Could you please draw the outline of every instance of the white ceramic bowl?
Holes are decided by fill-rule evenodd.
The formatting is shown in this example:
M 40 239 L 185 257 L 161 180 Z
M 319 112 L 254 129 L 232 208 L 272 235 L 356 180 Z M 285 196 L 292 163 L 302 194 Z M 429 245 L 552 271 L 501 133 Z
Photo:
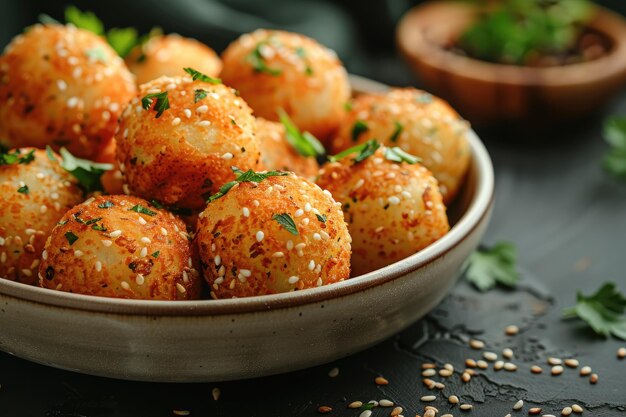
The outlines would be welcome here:
M 52 291 L 0 279 L 0 349 L 25 359 L 51 366 L 91 374 L 124 379 L 155 381 L 213 381 L 256 377 L 296 370 L 332 361 L 369 347 L 410 325 L 437 305 L 453 285 L 465 260 L 478 245 L 486 228 L 492 208 L 494 186 L 493 169 L 488 153 L 474 133 L 469 133 L 472 157 L 468 178 L 461 194 L 449 212 L 454 225 L 447 235 L 415 255 L 376 271 L 340 283 L 291 293 L 236 299 L 177 302 L 109 299 Z M 383 85 L 355 77 L 353 83 L 357 91 L 384 90 Z

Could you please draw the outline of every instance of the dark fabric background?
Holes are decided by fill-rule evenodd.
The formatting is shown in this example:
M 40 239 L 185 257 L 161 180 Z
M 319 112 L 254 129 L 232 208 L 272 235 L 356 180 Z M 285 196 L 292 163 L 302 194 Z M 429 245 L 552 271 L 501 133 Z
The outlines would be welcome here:
M 92 10 L 102 19 L 107 27 L 122 27 L 133 26 L 146 33 L 152 26 L 161 26 L 165 32 L 175 32 L 201 40 L 219 52 L 240 34 L 259 28 L 279 28 L 306 34 L 337 51 L 350 72 L 366 76 L 395 85 L 414 84 L 414 79 L 397 57 L 394 42 L 394 27 L 401 15 L 409 8 L 421 1 L 411 0 L 231 0 L 116 0 L 98 1 L 76 0 L 14 0 L 0 2 L 0 45 L 4 46 L 26 26 L 37 21 L 38 13 L 46 13 L 61 20 L 65 6 L 73 4 L 83 10 Z M 626 15 L 626 0 L 604 0 L 597 2 Z

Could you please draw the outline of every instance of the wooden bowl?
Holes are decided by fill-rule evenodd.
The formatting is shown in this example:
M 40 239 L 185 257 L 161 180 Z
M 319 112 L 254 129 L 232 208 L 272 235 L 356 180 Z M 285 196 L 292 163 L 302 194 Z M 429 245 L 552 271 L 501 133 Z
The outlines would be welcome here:
M 626 19 L 598 6 L 587 28 L 606 37 L 610 46 L 607 54 L 595 60 L 562 66 L 538 68 L 490 63 L 467 57 L 446 50 L 442 46 L 457 38 L 476 17 L 478 9 L 470 4 L 461 2 L 438 1 L 423 4 L 410 10 L 401 20 L 397 29 L 397 42 L 401 52 L 428 90 L 448 100 L 460 114 L 475 125 L 489 125 L 512 122 L 521 125 L 551 125 L 583 116 L 596 110 L 612 98 L 626 82 Z

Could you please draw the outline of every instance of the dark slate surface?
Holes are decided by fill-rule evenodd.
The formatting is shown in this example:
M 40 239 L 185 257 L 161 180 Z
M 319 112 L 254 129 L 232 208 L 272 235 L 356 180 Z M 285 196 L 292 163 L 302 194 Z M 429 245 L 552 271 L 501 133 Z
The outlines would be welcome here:
M 273 417 L 314 416 L 319 405 L 333 406 L 332 416 L 358 417 L 359 412 L 345 408 L 349 401 L 387 398 L 404 407 L 406 417 L 424 413 L 420 397 L 429 393 L 421 382 L 421 364 L 426 361 L 450 362 L 459 370 L 467 357 L 478 358 L 480 354 L 466 346 L 470 336 L 486 340 L 489 349 L 499 352 L 506 346 L 515 349 L 518 372 L 486 371 L 467 384 L 460 383 L 458 373 L 447 380 L 443 395 L 455 394 L 476 406 L 469 414 L 448 406 L 444 399 L 431 403 L 443 413 L 483 417 L 524 416 L 530 406 L 541 406 L 545 413 L 559 415 L 561 409 L 575 401 L 589 409 L 585 414 L 601 417 L 626 415 L 626 362 L 615 358 L 616 349 L 626 342 L 595 337 L 578 322 L 562 322 L 559 311 L 574 302 L 576 289 L 592 292 L 604 280 L 613 280 L 626 292 L 626 185 L 613 182 L 598 167 L 606 147 L 599 136 L 602 117 L 618 112 L 626 115 L 626 91 L 618 101 L 592 118 L 548 133 L 478 130 L 493 158 L 496 170 L 496 206 L 485 244 L 507 239 L 517 244 L 524 281 L 516 291 L 497 290 L 481 295 L 461 280 L 450 296 L 430 315 L 398 335 L 366 351 L 337 362 L 304 371 L 262 379 L 214 384 L 153 384 L 111 380 L 48 368 L 0 353 L 0 417 L 169 417 L 174 409 L 191 410 L 191 416 L 244 416 Z M 398 59 L 389 55 L 389 35 L 383 53 L 363 55 L 347 62 L 352 71 L 400 86 L 413 81 Z M 550 377 L 545 359 L 549 356 L 576 356 L 582 365 L 589 364 L 600 376 L 600 382 L 593 386 L 569 368 L 559 377 Z M 518 324 L 523 331 L 516 337 L 506 337 L 502 330 L 508 324 Z M 42 10 L 55 14 L 41 2 L 30 0 L 30 16 Z M 528 368 L 536 362 L 544 367 L 543 375 L 531 375 Z M 384 375 L 391 383 L 381 388 L 372 382 L 377 375 Z M 526 401 L 523 411 L 515 412 L 510 409 L 519 397 Z M 212 399 L 211 390 L 217 385 L 223 393 L 218 402 Z M 374 409 L 373 417 L 389 415 L 389 409 Z M 326 373 L 337 366 L 340 376 L 330 379 Z M 144 9 L 141 16 L 159 14 L 158 9 Z M 364 15 L 360 22 L 366 27 L 373 27 Z M 124 25 L 127 17 L 112 13 Z M 57 11 L 64 2 L 53 1 Z

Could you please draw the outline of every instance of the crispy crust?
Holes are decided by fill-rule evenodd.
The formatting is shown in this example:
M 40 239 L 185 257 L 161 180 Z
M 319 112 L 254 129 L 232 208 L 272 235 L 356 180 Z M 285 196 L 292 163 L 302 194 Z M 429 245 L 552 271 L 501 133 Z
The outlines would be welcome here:
M 70 26 L 52 25 L 36 25 L 27 32 L 14 38 L 0 59 L 0 139 L 11 147 L 34 146 L 42 149 L 49 145 L 56 149 L 64 145 L 75 155 L 93 160 L 111 139 L 117 126 L 117 120 L 123 108 L 136 92 L 133 77 L 121 59 L 104 40 L 93 33 Z
M 322 140 L 329 138 L 339 125 L 344 112 L 343 106 L 350 98 L 351 90 L 346 70 L 334 52 L 324 47 L 314 40 L 302 35 L 281 31 L 258 30 L 241 37 L 229 45 L 222 55 L 224 66 L 221 76 L 225 83 L 239 90 L 258 116 L 278 122 L 276 108 L 283 108 L 301 129 L 310 132 Z M 249 58 L 260 42 L 267 42 L 260 50 L 267 67 L 281 71 L 280 75 L 273 75 L 255 70 Z
M 139 94 L 124 111 L 120 120 L 120 127 L 116 137 L 117 148 L 116 155 L 132 193 L 147 199 L 156 199 L 165 204 L 194 209 L 203 209 L 207 196 L 217 191 L 221 185 L 234 179 L 231 167 L 236 166 L 243 170 L 255 169 L 259 162 L 259 149 L 258 140 L 255 136 L 255 120 L 248 105 L 228 87 L 222 84 L 211 84 L 198 81 L 192 82 L 191 76 L 179 77 L 162 77 L 141 86 Z M 143 110 L 140 99 L 150 93 L 167 91 L 170 107 L 157 119 L 154 109 Z M 195 89 L 207 90 L 208 96 L 194 103 Z
M 102 196 L 92 198 L 68 211 L 54 229 L 46 244 L 39 270 L 39 284 L 45 288 L 90 295 L 119 298 L 163 300 L 186 300 L 199 298 L 201 290 L 201 280 L 198 272 L 193 266 L 194 255 L 182 221 L 166 211 L 157 209 L 144 200 L 129 196 Z M 138 205 L 153 211 L 154 215 L 139 213 L 130 209 Z M 105 227 L 105 231 L 93 229 L 94 225 Z M 104 206 L 107 201 L 113 203 L 111 207 Z M 72 242 L 72 235 L 77 238 Z
M 340 209 L 331 197 L 310 181 L 291 174 L 289 176 L 271 177 L 258 183 L 243 183 L 233 188 L 224 196 L 210 203 L 199 219 L 196 240 L 203 268 L 204 277 L 211 287 L 211 297 L 216 298 L 227 298 L 279 293 L 313 287 L 348 279 L 350 270 L 350 237 Z M 293 234 L 275 220 L 273 215 L 288 213 L 297 226 L 298 235 Z M 327 216 L 323 223 L 316 215 Z M 290 277 L 297 277 L 297 281 L 290 282 Z
M 346 157 L 337 162 L 329 163 L 322 167 L 317 183 L 320 187 L 328 189 L 336 200 L 343 203 L 342 207 L 352 239 L 352 267 L 353 277 L 381 268 L 411 255 L 432 243 L 448 232 L 449 226 L 445 208 L 436 180 L 426 168 L 418 164 L 396 163 L 384 159 L 384 148 L 381 147 L 374 155 L 356 164 L 351 157 Z
M 37 265 L 46 240 L 56 223 L 68 209 L 82 201 L 82 194 L 74 177 L 60 167 L 58 163 L 50 160 L 44 150 L 35 150 L 35 160 L 27 164 L 0 165 L 0 277 L 28 284 L 35 284 L 37 280 Z M 28 186 L 28 193 L 16 192 L 23 185 Z M 22 155 L 28 152 L 33 148 L 21 148 Z
M 352 109 L 347 114 L 333 143 L 333 151 L 336 153 L 371 139 L 377 139 L 387 146 L 398 146 L 410 153 L 421 158 L 425 166 L 431 170 L 440 183 L 440 188 L 446 204 L 453 200 L 463 182 L 470 160 L 470 150 L 466 135 L 469 125 L 444 101 L 425 92 L 411 88 L 393 90 L 386 94 L 367 94 L 358 96 L 352 103 Z M 359 119 L 367 124 L 368 130 L 360 134 L 355 142 L 353 138 L 353 127 Z M 398 122 L 402 127 L 401 133 L 392 141 Z

